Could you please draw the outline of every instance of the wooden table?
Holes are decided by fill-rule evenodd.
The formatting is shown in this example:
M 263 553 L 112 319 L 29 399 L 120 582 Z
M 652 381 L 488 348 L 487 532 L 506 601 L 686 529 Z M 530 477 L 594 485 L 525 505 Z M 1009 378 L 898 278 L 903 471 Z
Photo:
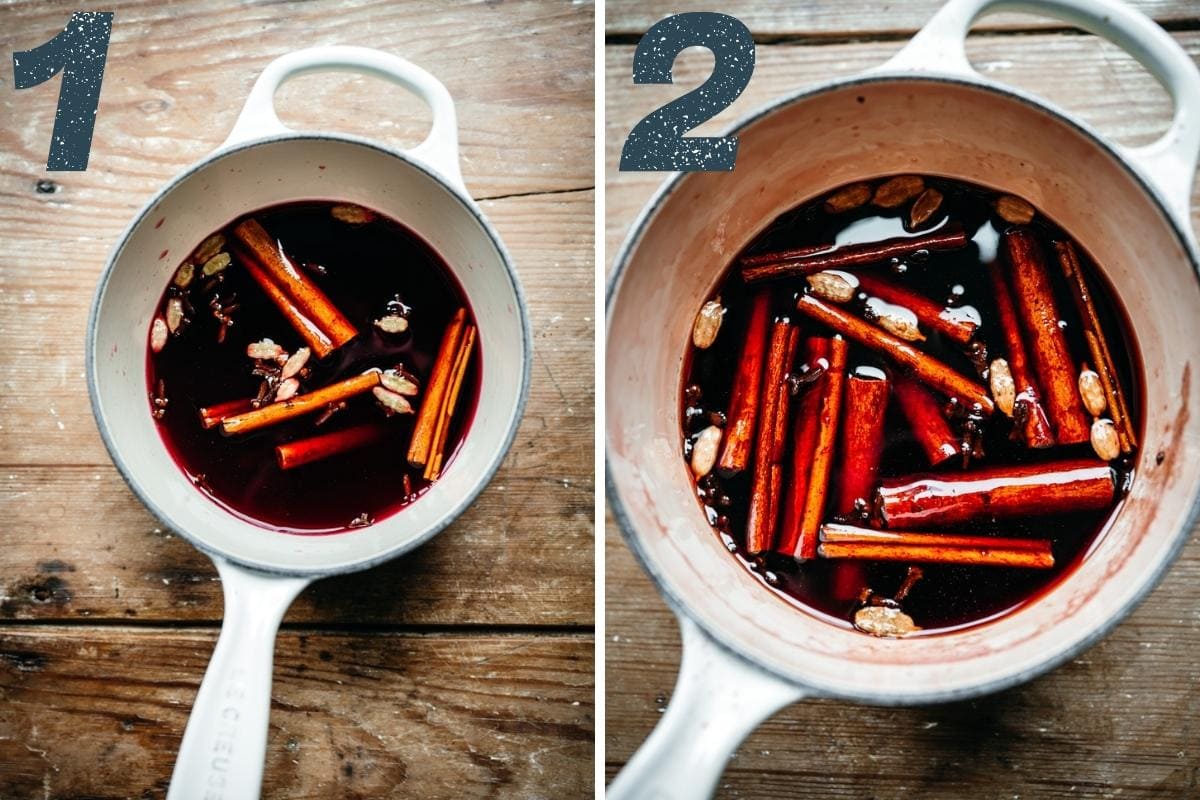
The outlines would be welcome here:
M 116 15 L 89 169 L 81 174 L 44 172 L 59 81 L 16 93 L 7 66 L 0 73 L 0 569 L 0 798 L 162 798 L 192 700 L 214 644 L 223 608 L 211 562 L 154 520 L 123 485 L 95 431 L 84 382 L 83 349 L 88 305 L 104 260 L 124 226 L 165 180 L 218 145 L 229 131 L 253 81 L 270 59 L 306 45 L 363 44 L 404 55 L 441 78 L 457 101 L 465 181 L 510 248 L 527 292 L 535 339 L 533 385 L 524 423 L 506 464 L 477 503 L 452 528 L 416 553 L 368 572 L 324 581 L 305 591 L 288 614 L 278 644 L 264 796 L 295 798 L 455 797 L 591 797 L 593 776 L 593 299 L 593 9 L 588 2 L 315 2 L 223 3 L 196 1 L 169 4 L 125 2 L 106 4 Z M 424 138 L 430 114 L 414 97 L 377 79 L 317 74 L 292 81 L 278 95 L 282 118 L 292 126 L 349 131 L 405 146 Z M 49 40 L 79 3 L 20 2 L 0 7 L 0 60 Z
M 1053 673 L 1024 686 L 970 702 L 922 708 L 870 708 L 829 701 L 805 702 L 782 711 L 752 735 L 729 763 L 717 797 L 959 800 L 963 798 L 1200 798 L 1200 538 L 1194 535 L 1183 556 L 1143 606 L 1100 644 Z M 1125 54 L 1109 44 L 1033 17 L 1006 15 L 981 19 L 967 47 L 974 65 L 988 75 L 1035 92 L 1072 111 L 1118 141 L 1144 144 L 1166 128 L 1171 108 L 1165 92 Z M 884 4 L 855 0 L 778 4 L 734 0 L 717 7 L 744 20 L 758 41 L 756 71 L 744 95 L 727 111 L 695 132 L 709 135 L 772 98 L 820 80 L 850 74 L 884 61 L 941 4 L 936 0 Z M 606 541 L 606 765 L 609 780 L 654 726 L 671 695 L 680 654 L 676 623 L 609 520 Z M 711 54 L 686 51 L 675 64 L 676 86 L 631 85 L 631 56 L 640 33 L 667 13 L 713 9 L 711 3 L 609 0 L 606 18 L 606 252 L 611 260 L 634 217 L 662 176 L 617 172 L 621 144 L 633 124 L 652 109 L 700 83 L 711 69 Z M 1200 57 L 1200 8 L 1187 0 L 1135 3 L 1164 23 L 1194 57 Z

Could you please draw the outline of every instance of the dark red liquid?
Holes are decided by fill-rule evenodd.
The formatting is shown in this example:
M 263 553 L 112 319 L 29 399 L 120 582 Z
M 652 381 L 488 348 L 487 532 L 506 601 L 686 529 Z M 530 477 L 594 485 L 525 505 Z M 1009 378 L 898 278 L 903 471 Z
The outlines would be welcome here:
M 148 350 L 147 375 L 150 392 L 163 380 L 169 403 L 158 429 L 176 462 L 202 492 L 233 513 L 265 527 L 296 533 L 329 533 L 385 518 L 416 499 L 430 485 L 406 460 L 415 414 L 386 417 L 370 393 L 349 399 L 346 407 L 317 428 L 318 414 L 304 416 L 248 434 L 224 437 L 219 426 L 206 430 L 200 424 L 199 409 L 239 398 L 254 398 L 261 382 L 245 352 L 248 344 L 269 337 L 290 353 L 306 344 L 241 265 L 236 254 L 218 286 L 205 290 L 206 280 L 198 274 L 186 293 L 192 308 L 189 322 L 157 355 Z M 310 374 L 300 382 L 305 393 L 376 367 L 387 369 L 399 364 L 418 378 L 423 392 L 447 324 L 458 308 L 470 306 L 447 266 L 425 241 L 396 221 L 381 216 L 360 226 L 333 219 L 328 201 L 311 201 L 262 209 L 251 214 L 280 242 L 294 263 L 300 265 L 358 330 L 360 335 L 322 360 L 309 359 Z M 384 422 L 386 437 L 364 447 L 286 471 L 277 464 L 274 446 L 366 422 Z M 469 426 L 477 400 L 480 360 L 477 345 L 468 367 L 445 449 L 447 466 Z M 381 333 L 374 325 L 393 297 L 410 309 L 408 331 L 398 335 Z M 217 343 L 219 325 L 207 304 L 214 291 L 227 303 L 235 296 L 239 307 L 224 342 Z M 421 393 L 411 403 L 419 410 Z M 176 290 L 168 287 L 161 303 Z M 412 493 L 403 489 L 406 474 Z
M 1048 570 L 922 564 L 924 576 L 900 605 L 926 633 L 942 632 L 991 619 L 1015 609 L 1044 593 L 1077 565 L 1102 534 L 1119 501 L 1111 509 L 1037 518 L 982 520 L 954 528 L 955 533 L 1052 539 L 1056 566 Z M 1004 351 L 985 266 L 996 257 L 999 235 L 1008 225 L 993 215 L 991 191 L 950 180 L 926 178 L 945 194 L 946 219 L 963 226 L 974 241 L 967 248 L 871 269 L 930 298 L 977 308 L 984 321 L 975 338 Z M 745 552 L 744 534 L 750 495 L 751 470 L 720 482 L 716 492 L 697 491 L 718 536 L 743 564 L 781 597 L 837 625 L 848 626 L 859 601 L 838 601 L 829 592 L 833 561 L 817 558 L 802 564 L 779 554 L 751 556 Z M 703 397 L 693 408 L 683 399 L 684 455 L 688 456 L 695 433 L 709 424 L 709 412 L 726 412 L 748 321 L 751 296 L 735 264 L 714 292 L 727 309 L 717 341 L 707 351 L 689 347 L 684 386 L 699 386 Z M 904 230 L 905 206 L 893 213 L 869 205 L 840 215 L 825 212 L 821 199 L 785 214 L 771 224 L 745 251 L 746 255 L 834 242 L 839 246 L 928 233 L 944 223 L 932 224 L 914 234 Z M 1127 321 L 1109 286 L 1079 248 L 1086 274 L 1140 436 L 1140 367 Z M 959 458 L 932 468 L 893 399 L 887 406 L 881 477 L 909 475 L 920 472 L 960 472 Z M 986 426 L 984 466 L 1046 462 L 1067 458 L 1094 457 L 1090 444 L 1036 451 L 1008 439 L 1012 421 L 997 412 Z M 772 282 L 773 316 L 799 322 L 801 337 L 832 334 L 795 310 L 795 295 L 806 287 L 803 277 Z M 1089 353 L 1065 282 L 1048 250 L 1047 259 L 1072 353 L 1081 360 Z M 923 328 L 929 339 L 918 346 L 964 375 L 975 378 L 976 370 L 959 345 Z M 904 579 L 906 563 L 860 562 L 866 564 L 868 584 L 875 593 L 890 597 Z M 861 366 L 890 367 L 885 357 L 852 342 L 846 374 Z M 1071 238 L 1040 215 L 1032 223 L 1043 243 Z M 1113 462 L 1120 498 L 1133 478 L 1128 458 Z M 837 461 L 835 457 L 828 497 L 836 497 Z M 783 462 L 790 473 L 790 435 L 789 452 Z M 799 371 L 803 348 L 792 371 Z M 798 402 L 792 400 L 791 424 Z

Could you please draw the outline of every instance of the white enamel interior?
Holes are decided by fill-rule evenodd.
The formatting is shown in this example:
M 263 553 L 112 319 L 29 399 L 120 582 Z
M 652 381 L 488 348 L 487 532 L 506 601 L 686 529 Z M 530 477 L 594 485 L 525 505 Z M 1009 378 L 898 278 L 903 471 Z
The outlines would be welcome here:
M 406 159 L 365 142 L 339 137 L 297 136 L 271 140 L 220 154 L 178 179 L 135 224 L 115 254 L 97 299 L 89 355 L 97 419 L 114 459 L 144 502 L 167 524 L 206 549 L 252 567 L 291 573 L 336 572 L 388 558 L 417 545 L 449 522 L 483 486 L 506 451 L 521 411 L 528 345 L 520 295 L 502 249 L 472 203 Z M 466 440 L 441 477 L 427 493 L 405 509 L 369 527 L 335 535 L 305 536 L 278 533 L 235 518 L 200 493 L 173 463 L 148 412 L 145 373 L 148 326 L 160 296 L 179 261 L 208 234 L 241 215 L 267 205 L 313 198 L 344 200 L 377 209 L 419 233 L 449 264 L 466 294 L 478 324 L 482 382 L 477 409 Z M 378 267 L 403 270 L 402 263 Z
M 1184 537 L 1200 481 L 1200 461 L 1194 458 L 1200 430 L 1200 384 L 1191 377 L 1200 353 L 1200 288 L 1184 241 L 1126 166 L 1082 131 L 1031 103 L 980 87 L 936 80 L 883 79 L 833 87 L 787 103 L 741 129 L 737 168 L 731 173 L 691 173 L 664 195 L 631 240 L 610 298 L 606 358 L 607 455 L 613 499 L 632 543 L 668 595 L 721 642 L 781 675 L 819 691 L 874 702 L 906 703 L 959 697 L 1011 684 L 1056 663 L 1107 628 L 1155 581 Z M 1135 484 L 1101 543 L 1079 569 L 1041 600 L 996 621 L 953 634 L 903 640 L 877 639 L 830 626 L 785 603 L 757 582 L 726 552 L 701 513 L 680 449 L 679 393 L 685 348 L 694 316 L 735 254 L 780 213 L 848 181 L 903 172 L 929 173 L 975 182 L 1024 196 L 1066 228 L 1099 262 L 1127 307 L 1144 361 L 1148 402 Z

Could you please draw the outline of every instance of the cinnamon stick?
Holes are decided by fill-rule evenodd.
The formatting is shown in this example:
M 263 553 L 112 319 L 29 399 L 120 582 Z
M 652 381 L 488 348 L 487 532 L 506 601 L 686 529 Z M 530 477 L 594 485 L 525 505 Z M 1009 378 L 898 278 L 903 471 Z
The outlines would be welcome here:
M 786 453 L 789 429 L 788 424 L 790 403 L 792 395 L 792 388 L 787 377 L 792 374 L 795 363 L 795 357 L 799 348 L 800 330 L 798 325 L 791 325 L 789 335 L 785 360 L 788 366 L 784 372 L 778 387 L 779 397 L 778 401 L 779 405 L 776 417 L 778 423 L 775 427 L 772 461 L 776 463 L 781 463 Z
M 727 477 L 744 471 L 749 464 L 761 398 L 760 389 L 769 323 L 770 303 L 769 293 L 761 291 L 753 298 L 743 346 L 732 386 L 731 403 L 728 411 L 724 445 L 717 466 L 718 472 Z
M 799 542 L 794 553 L 797 559 L 802 561 L 816 557 L 820 521 L 825 511 L 832 467 L 836 436 L 839 428 L 845 379 L 848 342 L 839 335 L 830 340 L 829 363 L 819 413 L 819 421 L 816 442 L 811 462 L 807 467 L 809 474 L 803 512 L 800 522 Z
M 1107 400 L 1107 409 L 1117 430 L 1122 452 L 1131 453 L 1138 446 L 1132 419 L 1113 358 L 1106 339 L 1092 295 L 1082 271 L 1077 253 L 1070 241 L 1053 242 L 1060 266 L 1069 284 L 1073 301 L 1083 324 L 1083 332 Z
M 1107 463 L 1093 459 L 1075 459 L 1039 464 L 997 467 L 956 474 L 923 474 L 883 480 L 876 494 L 875 505 L 880 520 L 889 528 L 902 529 L 951 526 L 986 518 L 1006 518 L 1103 509 L 1110 506 L 1115 496 L 1114 473 Z
M 861 290 L 888 303 L 906 308 L 914 314 L 922 327 L 940 334 L 961 345 L 969 343 L 975 335 L 980 323 L 977 311 L 969 306 L 951 307 L 933 300 L 906 287 L 875 275 L 861 273 L 856 275 Z
M 987 390 L 981 385 L 901 339 L 840 308 L 828 304 L 810 295 L 801 295 L 796 303 L 799 311 L 839 333 L 885 356 L 911 372 L 931 387 L 950 397 L 956 397 L 969 408 L 977 404 L 984 415 L 990 415 L 994 409 L 994 404 Z
M 323 358 L 336 349 L 332 340 L 319 324 L 296 306 L 292 298 L 259 266 L 253 258 L 234 247 L 244 268 L 291 325 L 302 336 L 317 358 Z
M 941 230 L 919 236 L 894 238 L 876 242 L 842 246 L 835 249 L 827 248 L 815 251 L 811 248 L 768 253 L 741 259 L 742 277 L 748 283 L 781 278 L 801 276 L 832 269 L 841 269 L 885 263 L 894 258 L 906 258 L 918 251 L 943 251 L 964 248 L 971 239 L 960 226 L 949 226 Z
M 1022 333 L 1011 292 L 1001 272 L 1002 266 L 997 262 L 992 262 L 987 268 L 997 312 L 997 324 L 1003 336 L 1007 353 L 1007 361 L 1014 381 L 1016 394 L 1013 417 L 1027 446 L 1034 449 L 1043 449 L 1055 445 L 1054 435 L 1041 400 L 1041 393 L 1035 382 L 1026 351 Z
M 884 422 L 890 390 L 890 380 L 882 371 L 871 369 L 860 369 L 846 379 L 844 400 L 845 412 L 842 420 L 839 450 L 841 455 L 837 491 L 833 504 L 833 513 L 848 518 L 856 517 L 872 497 L 878 476 L 885 437 Z
M 818 552 L 821 557 L 832 559 L 854 559 L 870 561 L 898 561 L 910 563 L 947 564 L 1017 568 L 1049 569 L 1054 566 L 1054 560 L 1048 540 L 1031 540 L 1041 542 L 1042 546 L 1038 549 L 1008 549 L 996 547 L 956 547 L 950 542 L 933 545 L 882 544 L 861 542 L 849 543 L 824 543 L 819 545 Z
M 769 511 L 770 517 L 778 523 L 784 488 L 784 464 L 790 427 L 789 413 L 791 404 L 791 389 L 787 377 L 794 363 L 799 341 L 799 326 L 792 325 L 785 360 L 789 366 L 778 386 L 779 398 L 773 428 L 775 432 L 772 451 L 771 482 L 770 496 L 772 501 Z
M 781 501 L 783 505 L 783 518 L 775 547 L 775 551 L 797 559 L 809 482 L 809 473 L 816 447 L 821 421 L 821 409 L 828 376 L 830 339 L 826 337 L 810 337 L 805 342 L 804 361 L 810 368 L 822 370 L 821 375 L 808 385 L 797 406 L 793 428 L 790 476 L 786 493 Z
M 201 408 L 199 414 L 201 424 L 204 429 L 210 429 L 217 426 L 226 418 L 254 410 L 254 401 L 249 398 L 240 398 L 233 400 L 227 401 L 210 406 Z
M 778 505 L 778 487 L 779 459 L 782 455 L 779 431 L 786 428 L 787 399 L 785 378 L 794 355 L 797 329 L 785 319 L 774 322 L 771 330 L 761 389 L 761 420 L 757 430 L 751 490 L 746 527 L 746 548 L 749 553 L 756 554 L 771 548 L 775 539 Z
M 1044 391 L 1048 415 L 1053 427 L 1057 443 L 1067 445 L 1087 442 L 1090 437 L 1090 425 L 1077 390 L 1078 365 L 1071 356 L 1061 324 L 1061 318 L 1040 244 L 1028 229 L 1011 229 L 1004 234 L 1005 247 L 1012 273 L 1012 281 L 1015 304 L 1029 342 L 1033 363 L 1041 386 Z
M 311 321 L 324 336 L 310 338 L 312 332 L 306 327 L 296 327 L 320 358 L 330 352 L 325 348 L 337 349 L 356 336 L 358 332 L 352 323 L 337 309 L 321 289 L 313 283 L 309 277 L 295 267 L 284 252 L 280 243 L 270 235 L 257 220 L 248 219 L 234 227 L 232 232 L 242 254 L 249 256 L 261 270 L 261 274 L 268 278 L 291 301 L 289 305 L 306 319 Z M 252 272 L 252 276 L 268 291 L 268 295 L 292 322 L 289 310 L 280 305 L 278 294 L 269 291 L 260 276 Z
M 811 245 L 796 248 L 768 252 L 740 258 L 738 263 L 744 268 L 774 264 L 783 261 L 792 261 L 816 254 L 829 252 L 833 250 L 835 245 L 831 243 Z
M 865 516 L 877 482 L 885 438 L 884 423 L 891 383 L 883 372 L 871 368 L 858 370 L 846 379 L 844 403 L 845 407 L 838 450 L 841 455 L 833 513 L 847 519 L 859 519 Z M 836 600 L 851 600 L 857 597 L 867 582 L 863 564 L 847 562 L 838 565 L 831 576 L 830 591 Z
M 436 480 L 440 475 L 445 454 L 446 441 L 451 423 L 455 412 L 463 381 L 476 338 L 476 328 L 468 323 L 465 328 L 455 359 L 451 375 L 451 380 L 435 432 L 432 451 L 433 455 L 425 469 L 424 476 L 426 480 Z
M 278 464 L 281 469 L 289 470 L 353 450 L 378 441 L 386 434 L 387 426 L 377 423 L 367 423 L 352 427 L 278 445 L 275 449 Z
M 445 330 L 428 380 L 426 384 L 420 408 L 417 414 L 407 457 L 409 464 L 416 468 L 425 468 L 434 456 L 435 437 L 445 409 L 445 401 L 452 382 L 466 321 L 466 308 L 460 308 L 452 317 Z
M 379 371 L 370 371 L 326 386 L 307 394 L 299 395 L 291 399 L 272 403 L 251 411 L 223 419 L 221 423 L 223 433 L 227 435 L 245 433 L 293 419 L 311 413 L 324 410 L 328 404 L 341 402 L 359 394 L 368 392 L 380 384 Z
M 897 376 L 894 382 L 894 392 L 898 406 L 908 423 L 914 438 L 925 454 L 930 464 L 936 466 L 960 454 L 961 440 L 953 431 L 943 411 L 943 403 L 922 385 L 906 376 Z
M 1039 550 L 1048 542 L 1044 539 L 975 535 L 962 535 L 944 532 L 918 532 L 906 530 L 881 530 L 839 523 L 829 522 L 821 526 L 820 541 L 824 543 L 873 543 L 885 545 L 941 545 L 965 547 Z

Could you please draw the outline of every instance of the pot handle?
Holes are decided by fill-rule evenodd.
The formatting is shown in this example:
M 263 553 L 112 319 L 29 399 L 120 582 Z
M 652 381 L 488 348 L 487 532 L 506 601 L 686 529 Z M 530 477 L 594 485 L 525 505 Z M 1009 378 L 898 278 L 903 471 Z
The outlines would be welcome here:
M 319 46 L 289 53 L 274 60 L 266 67 L 255 83 L 233 128 L 222 148 L 263 137 L 291 132 L 279 119 L 274 108 L 274 95 L 281 84 L 295 75 L 320 71 L 347 71 L 363 73 L 392 81 L 420 97 L 431 108 L 433 119 L 432 126 L 426 140 L 406 153 L 431 165 L 458 188 L 465 190 L 459 165 L 456 111 L 452 98 L 443 84 L 428 72 L 404 58 L 375 49 L 353 46 Z
M 730 757 L 750 732 L 779 709 L 809 696 L 810 692 L 771 674 L 723 648 L 686 616 L 678 615 L 683 643 L 683 653 L 678 678 L 668 707 L 658 725 L 606 790 L 606 800 L 697 800 L 711 797 Z
M 260 794 L 267 740 L 275 637 L 285 611 L 312 579 L 270 575 L 245 569 L 221 558 L 212 557 L 223 582 L 225 615 L 218 642 L 195 700 L 181 744 L 167 794 L 167 800 L 199 800 L 218 796 L 226 800 L 257 800 Z
M 1136 147 L 1119 147 L 1120 151 L 1136 164 L 1166 202 L 1184 231 L 1190 231 L 1189 214 L 1191 189 L 1200 151 L 1200 71 L 1182 47 L 1163 29 L 1144 14 L 1117 0 L 949 0 L 900 52 L 879 69 L 887 72 L 909 71 L 959 74 L 975 80 L 983 79 L 972 68 L 965 52 L 965 39 L 972 24 L 983 12 L 998 9 L 1036 13 L 1056 18 L 1109 40 L 1129 53 L 1157 79 L 1170 94 L 1176 110 L 1168 132 L 1152 144 Z

